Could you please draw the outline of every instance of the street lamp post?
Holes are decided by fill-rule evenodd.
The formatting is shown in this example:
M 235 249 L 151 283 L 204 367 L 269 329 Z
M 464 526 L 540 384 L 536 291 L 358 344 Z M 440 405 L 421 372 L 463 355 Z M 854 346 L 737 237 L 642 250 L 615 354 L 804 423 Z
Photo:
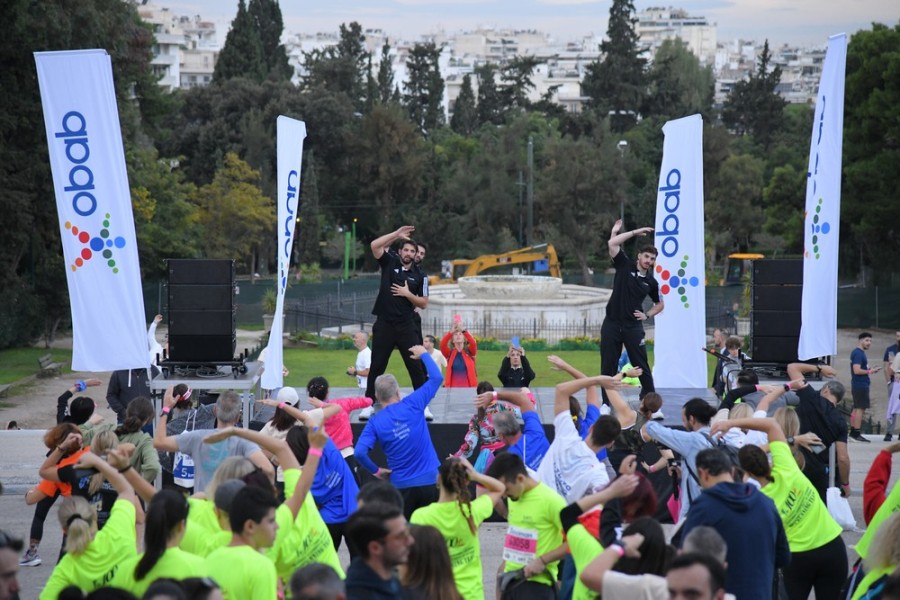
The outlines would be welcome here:
M 354 216 L 352 224 L 351 249 L 352 257 L 352 269 L 355 276 L 356 273 L 356 262 L 357 258 L 355 253 L 356 243 L 356 230 L 357 218 Z
M 617 148 L 619 152 L 620 156 L 620 164 L 624 167 L 624 156 L 626 149 L 627 151 L 628 143 L 626 140 L 620 140 L 617 144 Z M 620 219 L 624 222 L 624 192 L 620 198 Z

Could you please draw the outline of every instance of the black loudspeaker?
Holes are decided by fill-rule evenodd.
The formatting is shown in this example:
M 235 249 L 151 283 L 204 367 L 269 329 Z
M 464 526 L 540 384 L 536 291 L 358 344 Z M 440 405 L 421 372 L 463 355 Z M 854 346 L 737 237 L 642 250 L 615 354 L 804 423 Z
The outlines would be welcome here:
M 752 261 L 753 268 L 752 281 L 754 285 L 802 285 L 803 281 L 803 268 L 802 259 L 765 259 Z
M 218 361 L 229 362 L 235 359 L 236 337 L 232 335 L 186 335 L 170 334 L 168 340 L 170 360 L 181 362 L 213 362 Z
M 233 285 L 235 278 L 235 268 L 233 260 L 211 259 L 168 259 L 168 285 L 202 285 L 225 284 Z
M 169 359 L 178 362 L 209 362 L 233 360 L 236 346 L 236 327 L 234 299 L 234 285 L 235 269 L 233 260 L 215 260 L 169 259 L 168 264 L 168 289 Z
M 752 280 L 752 332 L 751 355 L 756 362 L 796 362 L 801 323 L 803 266 L 802 259 L 753 260 Z

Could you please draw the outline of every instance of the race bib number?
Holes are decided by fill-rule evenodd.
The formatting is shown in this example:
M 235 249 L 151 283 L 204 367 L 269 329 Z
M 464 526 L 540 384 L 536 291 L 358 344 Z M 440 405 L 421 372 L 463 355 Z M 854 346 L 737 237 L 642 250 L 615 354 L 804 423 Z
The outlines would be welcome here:
M 536 530 L 526 529 L 510 526 L 504 542 L 503 559 L 509 562 L 526 565 L 536 557 L 538 535 Z

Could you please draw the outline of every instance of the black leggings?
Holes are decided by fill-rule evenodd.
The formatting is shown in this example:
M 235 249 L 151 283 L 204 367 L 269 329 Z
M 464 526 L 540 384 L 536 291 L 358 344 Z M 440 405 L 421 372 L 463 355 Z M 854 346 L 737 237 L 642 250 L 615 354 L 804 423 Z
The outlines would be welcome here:
M 655 391 L 652 373 L 649 364 L 644 339 L 645 333 L 641 322 L 622 323 L 606 317 L 601 326 L 601 374 L 612 376 L 616 374 L 619 360 L 623 346 L 627 350 L 629 359 L 632 366 L 643 370 L 640 380 L 641 386 L 640 397 L 643 398 L 647 393 Z M 605 389 L 601 389 L 604 402 L 608 404 L 608 400 Z
M 790 564 L 783 571 L 786 590 L 791 600 L 807 600 L 811 590 L 815 589 L 815 600 L 838 600 L 840 593 L 848 574 L 848 561 L 846 548 L 842 538 L 839 534 L 832 540 L 819 548 L 802 552 L 792 552 Z
M 342 522 L 340 523 L 326 523 L 326 526 L 332 539 L 333 545 L 336 552 L 339 549 L 344 533 L 346 522 Z M 350 545 L 349 542 L 347 545 L 349 550 Z
M 35 504 L 35 513 L 31 524 L 30 537 L 31 541 L 39 543 L 43 536 L 43 531 L 44 523 L 53 505 L 60 494 L 57 490 L 55 495 L 46 497 Z

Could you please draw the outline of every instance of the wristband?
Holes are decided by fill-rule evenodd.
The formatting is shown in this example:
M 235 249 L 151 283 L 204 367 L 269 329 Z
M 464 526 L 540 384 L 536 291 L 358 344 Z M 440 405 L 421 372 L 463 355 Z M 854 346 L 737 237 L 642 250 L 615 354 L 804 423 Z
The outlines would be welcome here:
M 492 390 L 492 397 L 494 402 L 496 402 L 498 399 L 498 393 L 495 389 L 493 392 Z
M 169 406 L 164 406 L 162 409 L 162 413 L 163 415 L 167 415 L 170 413 L 171 409 L 171 407 Z
M 87 385 L 84 380 L 79 380 L 75 382 L 75 387 L 77 392 L 82 392 L 86 390 L 87 386 Z
M 539 555 L 539 556 L 536 557 L 541 561 L 545 568 L 547 565 L 547 564 L 543 557 Z
M 625 548 L 620 542 L 616 541 L 611 544 L 608 548 L 613 550 L 618 553 L 618 558 L 624 557 L 625 553 Z
M 654 473 L 656 469 L 656 465 L 654 464 L 652 465 L 650 465 L 649 470 L 650 473 Z
M 847 483 L 839 483 L 840 487 L 848 487 L 850 486 L 849 482 Z
M 821 366 L 817 365 L 817 374 L 821 374 Z
M 783 385 L 785 392 L 790 391 L 790 384 L 788 383 L 784 383 Z
M 760 385 L 757 384 L 754 386 L 756 391 L 761 391 L 760 389 Z
M 795 441 L 795 438 L 792 436 L 790 436 L 786 438 L 786 441 L 788 445 L 794 445 Z
M 123 474 L 134 467 L 130 464 L 125 467 L 125 468 L 121 469 L 117 469 L 120 474 Z
M 280 409 L 284 409 L 285 405 L 286 407 L 286 402 L 282 401 L 283 402 L 278 402 L 280 403 L 276 406 Z
M 320 457 L 322 456 L 323 452 L 321 448 L 311 447 L 310 447 L 308 451 L 308 455 Z

